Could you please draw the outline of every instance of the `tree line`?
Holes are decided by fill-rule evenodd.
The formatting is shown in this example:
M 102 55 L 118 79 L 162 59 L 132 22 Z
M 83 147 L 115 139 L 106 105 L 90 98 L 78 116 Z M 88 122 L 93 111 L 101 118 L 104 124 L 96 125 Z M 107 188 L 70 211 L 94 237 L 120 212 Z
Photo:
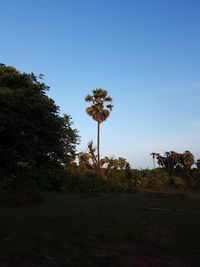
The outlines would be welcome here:
M 196 172 L 192 172 L 191 167 L 195 163 L 194 157 L 190 151 L 186 151 L 182 154 L 174 151 L 166 152 L 163 156 L 154 152 L 151 154 L 153 158 L 154 168 L 157 160 L 158 167 L 166 170 L 168 174 L 164 171 L 137 170 L 131 169 L 130 164 L 122 157 L 117 158 L 107 157 L 101 158 L 100 153 L 100 126 L 109 116 L 113 108 L 112 98 L 108 94 L 106 90 L 99 88 L 94 89 L 91 94 L 86 96 L 85 101 L 91 105 L 86 108 L 86 112 L 97 124 L 97 149 L 94 145 L 93 141 L 89 141 L 86 152 L 77 153 L 76 147 L 80 141 L 78 130 L 73 128 L 73 122 L 71 116 L 66 114 L 61 117 L 59 107 L 47 94 L 49 87 L 44 83 L 42 75 L 37 76 L 32 73 L 22 73 L 13 67 L 0 64 L 0 174 L 0 191 L 4 188 L 21 188 L 32 180 L 38 186 L 46 190 L 59 190 L 64 187 L 68 188 L 84 188 L 89 180 L 88 190 L 98 190 L 100 184 L 104 189 L 105 183 L 124 190 L 133 191 L 137 188 L 142 188 L 154 186 L 160 181 L 165 184 L 173 180 L 175 185 L 177 181 L 172 175 L 180 174 L 188 178 L 192 176 L 195 181 L 194 186 L 200 185 L 200 173 Z M 200 170 L 200 160 L 197 160 L 196 165 Z M 94 181 L 98 182 L 94 187 Z
M 153 164 L 155 169 L 155 161 L 157 160 L 158 167 L 165 168 L 170 172 L 168 173 L 173 174 L 174 170 L 184 170 L 186 176 L 189 177 L 191 170 L 192 166 L 195 164 L 195 160 L 194 156 L 190 151 L 186 150 L 186 151 L 182 153 L 174 152 L 176 151 L 165 152 L 164 156 L 163 156 L 158 153 L 152 152 L 151 155 L 153 159 Z M 196 161 L 196 165 L 198 169 L 200 160 L 199 159 Z

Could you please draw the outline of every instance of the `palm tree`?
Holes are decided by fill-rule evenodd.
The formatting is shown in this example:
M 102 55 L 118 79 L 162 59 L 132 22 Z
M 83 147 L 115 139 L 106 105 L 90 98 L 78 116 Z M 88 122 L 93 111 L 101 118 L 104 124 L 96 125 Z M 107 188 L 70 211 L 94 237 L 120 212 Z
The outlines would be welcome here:
M 153 152 L 149 155 L 151 155 L 153 159 L 153 164 L 155 170 L 155 160 L 157 155 L 158 157 L 158 153 Z
M 185 151 L 182 155 L 182 163 L 186 173 L 186 176 L 189 177 L 189 175 L 192 165 L 195 163 L 193 154 L 189 151 Z
M 165 168 L 165 164 L 166 158 L 162 156 L 158 153 L 156 156 L 158 166 L 163 168 L 164 166 Z
M 109 95 L 108 97 L 108 91 L 98 88 L 92 91 L 93 94 L 92 95 L 88 95 L 85 97 L 85 101 L 87 102 L 91 102 L 91 106 L 87 108 L 86 109 L 86 113 L 90 116 L 96 121 L 97 121 L 97 147 L 98 163 L 100 160 L 100 124 L 108 118 L 113 107 L 112 103 L 111 105 L 112 99 Z

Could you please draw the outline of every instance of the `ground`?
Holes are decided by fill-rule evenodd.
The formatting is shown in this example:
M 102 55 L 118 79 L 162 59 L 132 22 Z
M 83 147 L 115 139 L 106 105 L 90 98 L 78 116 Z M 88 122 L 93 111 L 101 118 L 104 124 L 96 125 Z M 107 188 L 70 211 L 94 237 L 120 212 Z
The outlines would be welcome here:
M 127 194 L 121 193 L 85 194 L 47 193 L 45 202 L 41 204 L 35 204 L 18 207 L 6 207 L 1 204 L 0 211 L 0 267 L 40 267 L 44 266 L 73 267 L 91 266 L 104 267 L 125 267 L 140 266 L 145 267 L 156 266 L 200 266 L 200 199 L 195 197 L 150 193 L 137 193 Z

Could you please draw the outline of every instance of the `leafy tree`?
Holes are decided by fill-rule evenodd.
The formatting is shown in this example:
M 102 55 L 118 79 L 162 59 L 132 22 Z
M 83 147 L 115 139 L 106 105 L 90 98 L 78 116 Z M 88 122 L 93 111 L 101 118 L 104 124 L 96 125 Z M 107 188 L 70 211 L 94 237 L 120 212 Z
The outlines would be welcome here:
M 92 117 L 95 121 L 97 121 L 97 144 L 98 164 L 100 160 L 100 124 L 106 120 L 109 117 L 110 113 L 111 109 L 112 111 L 113 105 L 111 104 L 112 100 L 112 99 L 109 95 L 108 97 L 108 93 L 106 90 L 100 89 L 99 88 L 92 91 L 93 93 L 92 95 L 88 95 L 85 97 L 85 101 L 87 102 L 91 102 L 91 106 L 87 108 L 86 109 L 87 114 Z
M 171 152 L 165 152 L 165 157 L 166 155 L 165 162 L 165 166 L 168 170 L 171 176 L 173 174 L 173 170 L 177 167 L 178 164 L 181 164 L 181 155 L 183 154 L 180 154 L 174 151 L 169 151 Z
M 72 124 L 71 117 L 67 115 L 59 116 L 59 108 L 52 99 L 47 96 L 46 91 L 50 88 L 41 81 L 42 76 L 37 77 L 33 73 L 29 74 L 20 72 L 14 68 L 1 64 L 0 67 L 0 163 L 0 175 L 7 176 L 12 176 L 16 177 L 19 171 L 25 168 L 30 169 L 53 165 L 60 167 L 64 166 L 68 161 L 71 155 L 75 154 L 76 145 L 79 139 L 77 130 L 72 128 Z
M 156 156 L 158 166 L 160 167 L 164 167 L 165 163 L 164 165 L 165 159 L 166 158 L 162 156 L 158 153 Z
M 193 164 L 195 163 L 193 154 L 189 151 L 185 151 L 182 155 L 182 164 L 186 173 L 186 176 L 189 177 L 190 171 Z
M 174 151 L 169 151 L 171 152 L 165 152 L 165 157 L 161 156 L 159 155 L 161 154 L 157 154 L 156 158 L 159 165 L 160 166 L 166 168 L 171 175 L 172 175 L 174 169 L 178 170 L 179 169 L 184 169 L 186 176 L 189 177 L 189 175 L 192 165 L 195 163 L 193 154 L 189 151 L 185 151 L 184 153 L 178 153 Z

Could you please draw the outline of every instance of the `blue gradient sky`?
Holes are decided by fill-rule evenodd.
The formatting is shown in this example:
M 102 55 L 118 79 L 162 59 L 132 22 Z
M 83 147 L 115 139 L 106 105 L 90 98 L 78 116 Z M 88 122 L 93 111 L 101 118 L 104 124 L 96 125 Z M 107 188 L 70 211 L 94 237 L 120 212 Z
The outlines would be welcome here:
M 200 20 L 200 0 L 194 0 L 94 0 L 28 0 L 0 0 L 0 14 L 1 18 L 0 39 L 0 62 L 14 66 L 21 71 L 38 73 L 44 73 L 45 81 L 52 88 L 48 93 L 61 108 L 61 114 L 66 113 L 72 116 L 75 127 L 80 131 L 81 139 L 81 144 L 78 149 L 82 150 L 86 149 L 87 143 L 90 139 L 96 140 L 96 124 L 86 115 L 84 98 L 94 87 L 106 88 L 114 99 L 114 108 L 109 119 L 101 126 L 101 154 L 116 157 L 121 156 L 127 158 L 133 167 L 152 167 L 152 161 L 149 155 L 152 151 L 161 153 L 172 150 L 180 152 L 191 150 L 196 157 L 200 157 Z

